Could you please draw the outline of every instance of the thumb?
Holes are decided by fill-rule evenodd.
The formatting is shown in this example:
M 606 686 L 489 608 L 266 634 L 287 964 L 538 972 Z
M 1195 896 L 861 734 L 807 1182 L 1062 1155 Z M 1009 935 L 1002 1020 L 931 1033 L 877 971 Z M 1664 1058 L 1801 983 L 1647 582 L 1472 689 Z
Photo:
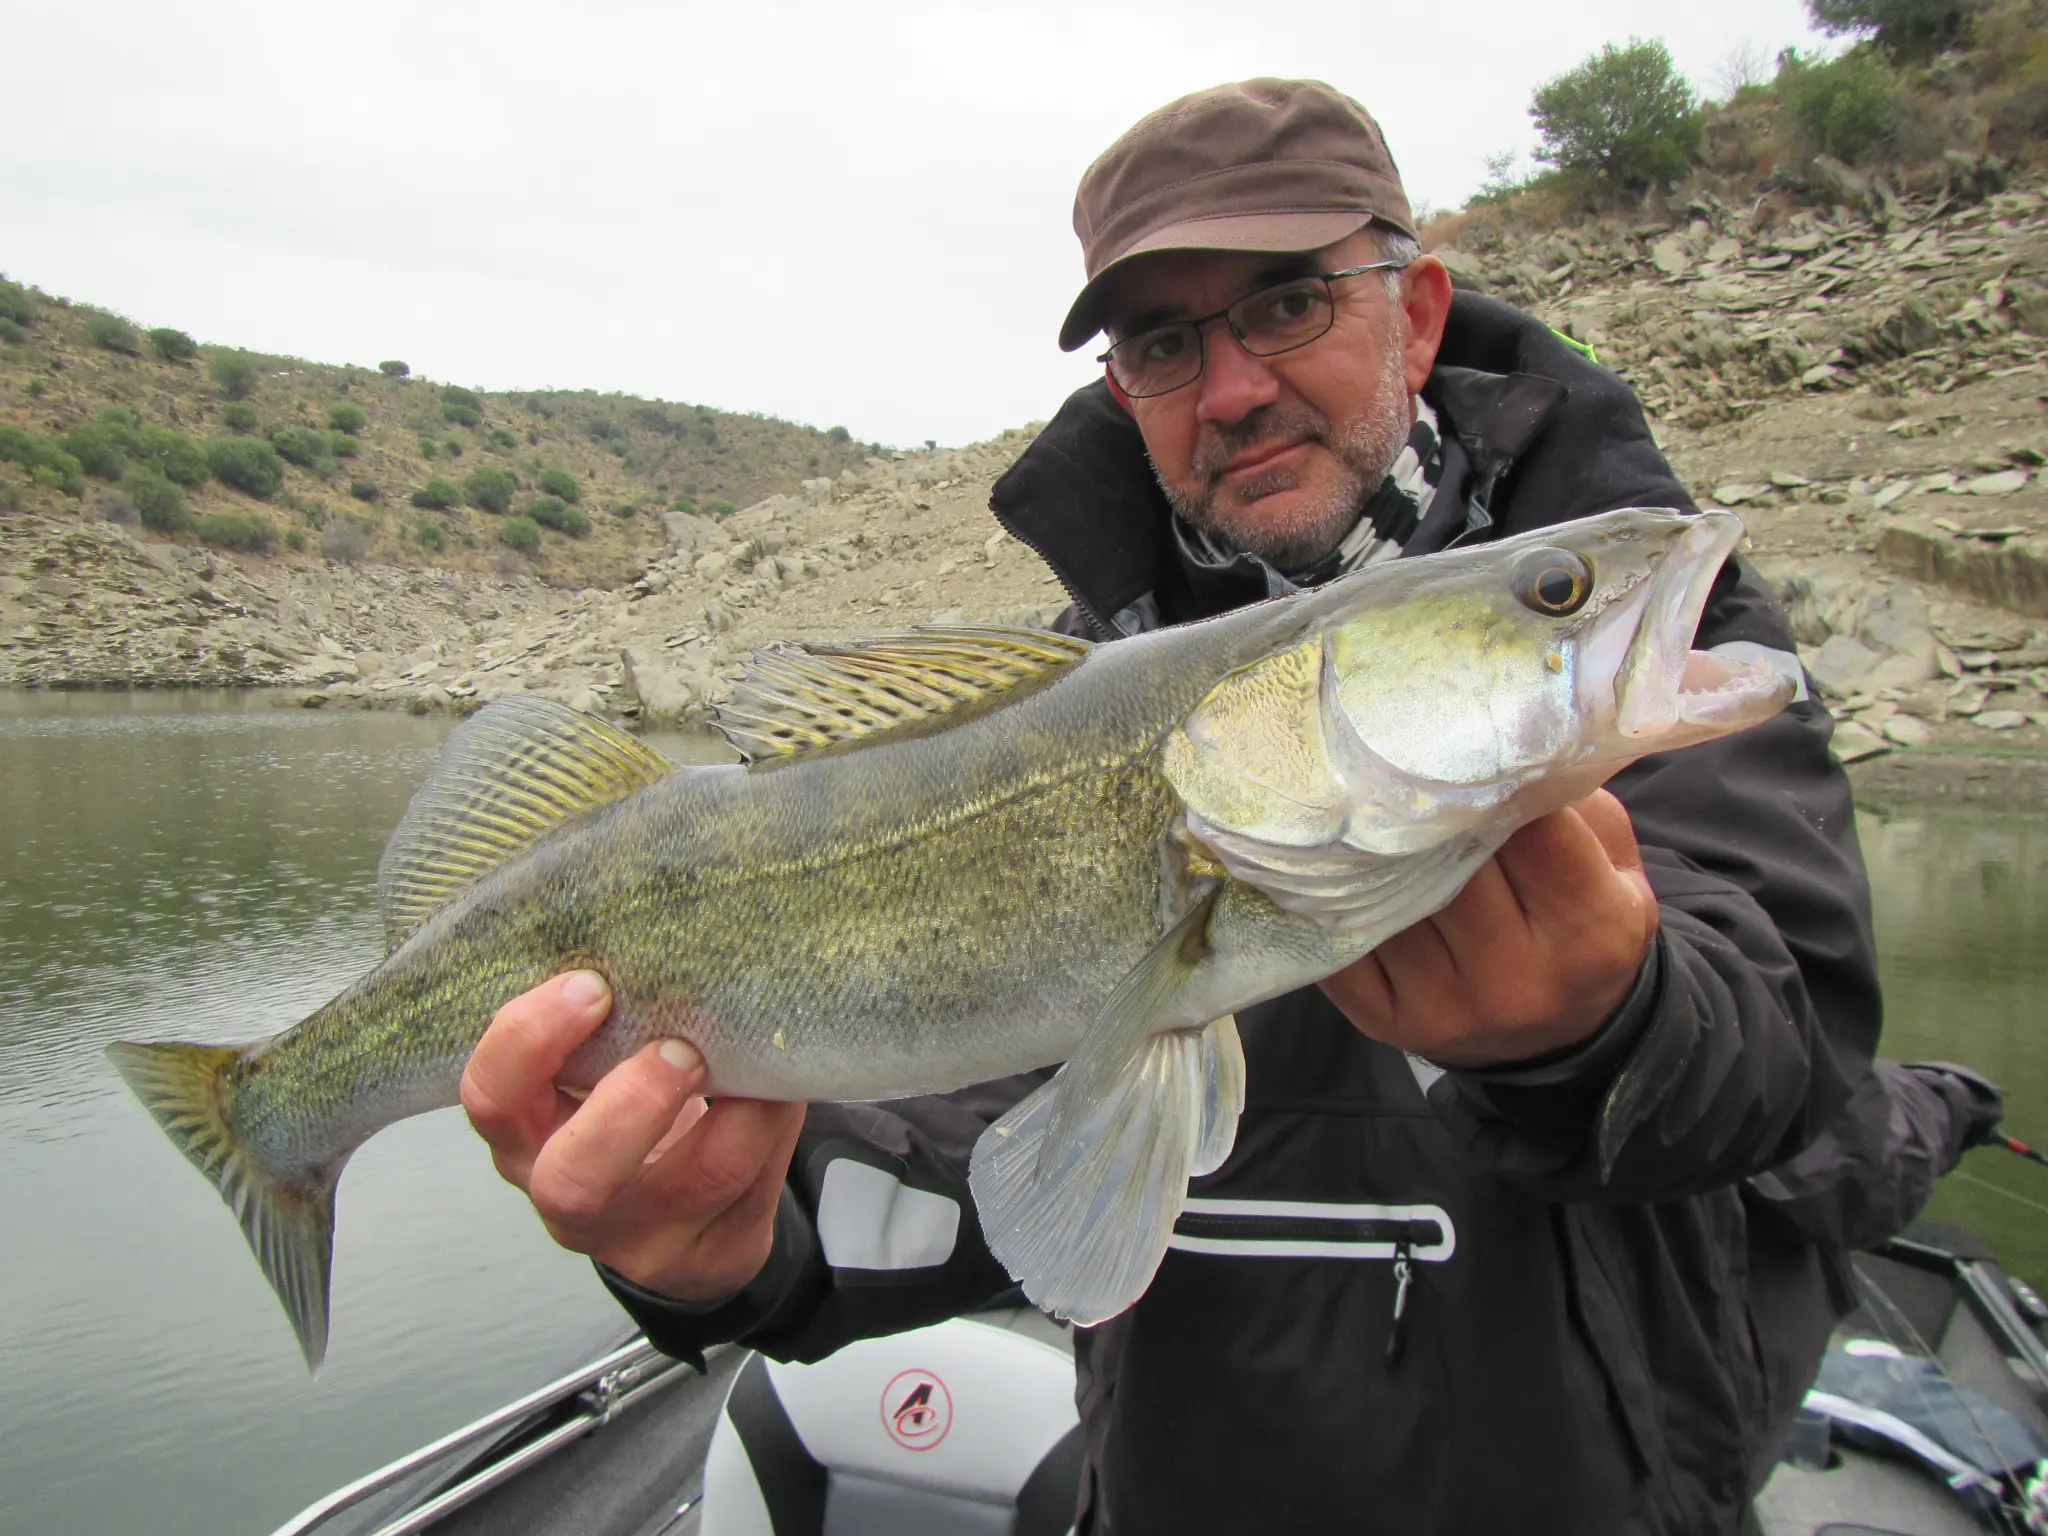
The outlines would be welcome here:
M 1623 872 L 1640 873 L 1643 868 L 1641 855 L 1627 810 L 1613 794 L 1601 788 L 1569 807 L 1578 814 L 1592 832 L 1615 869 Z

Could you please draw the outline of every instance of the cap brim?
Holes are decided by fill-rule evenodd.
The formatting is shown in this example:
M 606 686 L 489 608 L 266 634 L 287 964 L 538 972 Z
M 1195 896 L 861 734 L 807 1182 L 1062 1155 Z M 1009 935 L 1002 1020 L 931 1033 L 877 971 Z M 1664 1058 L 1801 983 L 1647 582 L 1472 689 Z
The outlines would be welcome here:
M 1110 283 L 1126 264 L 1138 257 L 1162 250 L 1197 250 L 1292 253 L 1319 249 L 1351 236 L 1374 220 L 1370 212 L 1342 211 L 1236 214 L 1184 221 L 1147 234 L 1099 272 L 1082 289 L 1060 329 L 1059 344 L 1063 351 L 1074 351 L 1103 329 L 1107 316 L 1100 312 Z

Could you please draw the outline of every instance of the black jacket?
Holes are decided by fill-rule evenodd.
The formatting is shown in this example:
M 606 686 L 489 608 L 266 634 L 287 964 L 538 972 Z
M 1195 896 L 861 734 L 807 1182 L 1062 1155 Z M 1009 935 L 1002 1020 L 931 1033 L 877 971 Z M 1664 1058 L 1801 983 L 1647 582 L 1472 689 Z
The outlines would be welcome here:
M 1825 1218 L 1826 1170 L 1757 1187 L 1864 1102 L 1881 1018 L 1866 891 L 1845 778 L 1828 757 L 1828 715 L 1809 697 L 1757 730 L 1639 762 L 1611 784 L 1630 810 L 1662 911 L 1662 932 L 1633 1002 L 1588 1044 L 1534 1067 L 1444 1074 L 1362 1037 L 1312 988 L 1240 1013 L 1249 1097 L 1230 1161 L 1190 1187 L 1191 1204 L 1150 1291 L 1128 1312 L 1076 1337 L 1089 1456 L 1082 1528 L 1116 1533 L 1323 1530 L 1709 1533 L 1735 1530 L 1847 1295 Z M 972 1307 L 1007 1284 L 979 1241 L 965 1175 L 974 1137 L 1029 1085 L 1021 1079 L 932 1100 L 812 1107 L 767 1270 L 716 1312 L 677 1308 L 615 1280 L 615 1289 L 657 1343 L 679 1353 L 739 1337 L 781 1358 L 816 1359 L 850 1339 L 915 1326 Z M 1530 317 L 1460 292 L 1428 390 L 1445 432 L 1444 476 L 1408 554 L 1628 506 L 1689 507 L 1628 387 Z M 1087 629 L 1106 639 L 1149 611 L 1177 623 L 1266 595 L 1256 562 L 1203 571 L 1182 560 L 1135 428 L 1099 384 L 1076 394 L 995 489 L 996 515 L 1059 572 Z M 1793 649 L 1779 602 L 1742 559 L 1717 580 L 1697 642 Z M 820 1200 L 837 1161 L 894 1198 Z M 957 1235 L 932 1242 L 934 1200 L 957 1207 Z M 1396 1327 L 1397 1259 L 1412 1275 Z M 865 1240 L 863 1223 L 923 1240 Z

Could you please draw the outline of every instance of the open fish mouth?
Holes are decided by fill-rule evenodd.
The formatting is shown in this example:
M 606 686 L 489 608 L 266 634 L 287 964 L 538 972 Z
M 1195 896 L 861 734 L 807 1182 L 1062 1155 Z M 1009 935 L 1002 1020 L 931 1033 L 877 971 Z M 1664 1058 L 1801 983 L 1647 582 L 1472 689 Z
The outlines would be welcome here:
M 1793 681 L 1769 665 L 1692 648 L 1714 582 L 1744 533 L 1740 518 L 1718 510 L 1694 516 L 1650 578 L 1612 610 L 1599 627 L 1630 636 L 1614 680 L 1616 728 L 1624 738 L 1647 741 L 1707 728 L 1712 735 L 1762 721 L 1782 708 L 1793 694 Z

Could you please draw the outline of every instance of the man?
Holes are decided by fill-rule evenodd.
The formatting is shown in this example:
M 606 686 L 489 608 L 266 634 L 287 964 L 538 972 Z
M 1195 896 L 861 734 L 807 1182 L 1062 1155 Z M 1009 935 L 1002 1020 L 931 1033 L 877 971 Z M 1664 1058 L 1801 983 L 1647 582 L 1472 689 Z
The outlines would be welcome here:
M 1241 1014 L 1249 1093 L 1236 1144 L 1137 1305 L 1075 1339 L 1088 1447 L 1081 1529 L 1104 1532 L 1378 1529 L 1423 1532 L 1713 1532 L 1737 1529 L 1847 1293 L 1822 1168 L 1778 1179 L 1866 1090 L 1880 1020 L 1864 879 L 1826 713 L 1805 692 L 1756 731 L 1635 764 L 1602 793 L 1524 828 L 1446 909 L 1325 982 Z M 1064 626 L 1102 641 L 1213 614 L 1357 568 L 1628 505 L 1689 507 L 1624 383 L 1527 315 L 1452 288 L 1442 264 L 1421 254 L 1395 165 L 1364 110 L 1324 85 L 1262 79 L 1189 96 L 1140 122 L 1086 173 L 1075 208 L 1089 278 L 1060 335 L 1069 350 L 1106 330 L 1105 380 L 1076 394 L 995 489 L 996 515 L 1058 571 L 1075 600 Z M 976 1305 L 1007 1281 L 980 1244 L 964 1182 L 973 1139 L 1031 1080 L 889 1105 L 702 1104 L 702 1063 L 682 1041 L 643 1051 L 577 1103 L 552 1089 L 554 1071 L 609 1007 L 601 981 L 579 973 L 509 1004 L 476 1051 L 463 1092 L 473 1120 L 559 1240 L 598 1259 L 629 1312 L 671 1352 L 738 1338 L 781 1358 L 818 1358 L 852 1338 L 913 1327 Z M 1787 623 L 1768 587 L 1738 558 L 1717 579 L 1698 642 L 1794 665 Z M 919 1243 L 892 1242 L 911 1208 L 924 1213 Z M 837 1182 L 828 1173 L 849 1161 L 883 1176 Z M 950 1202 L 958 1227 L 925 1218 Z

